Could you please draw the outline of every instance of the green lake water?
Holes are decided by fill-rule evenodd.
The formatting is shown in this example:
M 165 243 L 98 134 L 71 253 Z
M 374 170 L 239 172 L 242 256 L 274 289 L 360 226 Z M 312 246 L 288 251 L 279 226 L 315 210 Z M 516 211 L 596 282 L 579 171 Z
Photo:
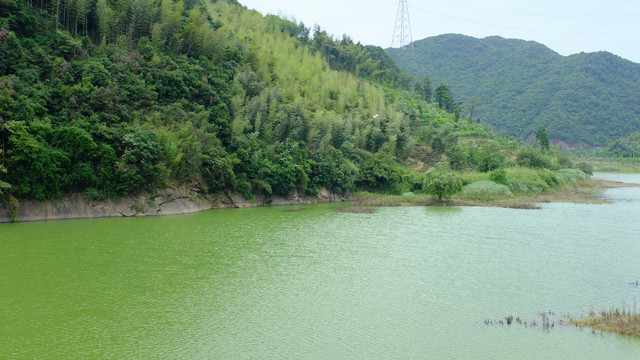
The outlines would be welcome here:
M 340 204 L 207 211 L 183 216 L 78 220 L 0 225 L 0 359 L 477 359 L 640 359 L 640 340 L 558 324 L 565 314 L 576 316 L 587 313 L 590 307 L 632 306 L 640 290 L 635 284 L 640 278 L 640 187 L 606 190 L 613 204 L 593 205 L 560 203 L 544 204 L 540 211 L 474 207 L 415 207 L 381 208 L 374 214 L 353 214 L 334 211 Z M 529 325 L 486 325 L 485 320 L 497 321 L 509 315 L 520 317 Z M 541 321 L 541 312 L 550 312 L 554 328 L 531 327 L 532 320 Z M 624 181 L 640 183 L 639 175 L 609 175 Z

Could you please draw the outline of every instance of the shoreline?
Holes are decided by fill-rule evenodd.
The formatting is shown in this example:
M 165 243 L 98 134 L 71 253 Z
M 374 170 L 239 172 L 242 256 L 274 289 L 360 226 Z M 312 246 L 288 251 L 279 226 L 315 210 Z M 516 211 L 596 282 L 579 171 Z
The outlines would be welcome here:
M 120 217 L 137 217 L 187 214 L 214 209 L 241 208 L 288 205 L 298 205 L 328 202 L 341 202 L 349 200 L 341 195 L 333 193 L 325 189 L 319 189 L 317 197 L 302 196 L 294 192 L 287 197 L 275 196 L 258 196 L 253 200 L 248 200 L 239 194 L 222 193 L 206 195 L 199 194 L 196 190 L 183 187 L 174 189 L 166 189 L 151 193 L 142 193 L 135 196 L 131 196 L 114 199 L 92 200 L 83 193 L 69 194 L 60 199 L 48 201 L 20 200 L 17 213 L 17 221 L 13 221 L 12 210 L 9 204 L 0 204 L 0 223 L 97 218 Z
M 260 196 L 253 200 L 247 200 L 242 195 L 221 193 L 209 195 L 201 195 L 196 191 L 188 188 L 166 189 L 157 192 L 101 201 L 89 199 L 85 194 L 70 194 L 58 200 L 48 201 L 23 200 L 19 202 L 17 222 L 22 222 L 94 218 L 156 216 L 186 214 L 215 209 L 258 207 L 263 206 L 298 205 L 333 202 L 352 202 L 345 211 L 352 212 L 371 212 L 365 208 L 388 206 L 473 206 L 500 207 L 518 209 L 539 209 L 538 203 L 564 202 L 599 204 L 610 202 L 600 194 L 606 189 L 624 187 L 635 187 L 640 185 L 600 179 L 591 178 L 572 188 L 553 191 L 545 194 L 527 195 L 490 199 L 469 199 L 456 196 L 445 202 L 440 202 L 427 195 L 422 194 L 409 197 L 374 194 L 364 197 L 350 197 L 332 193 L 325 189 L 320 189 L 317 197 L 300 196 L 296 192 L 287 197 L 274 196 L 268 197 Z M 0 204 L 0 223 L 9 223 L 13 222 L 10 204 Z
M 631 187 L 638 187 L 640 184 L 625 183 L 608 180 L 591 178 L 574 187 L 552 191 L 548 193 L 531 195 L 525 195 L 488 199 L 475 199 L 463 198 L 458 195 L 447 201 L 439 202 L 429 195 L 414 195 L 410 197 L 398 196 L 383 196 L 373 195 L 354 200 L 352 211 L 359 212 L 357 208 L 393 206 L 464 206 L 497 207 L 520 209 L 540 209 L 539 203 L 564 202 L 591 204 L 603 204 L 611 202 L 602 195 L 602 191 L 612 188 Z

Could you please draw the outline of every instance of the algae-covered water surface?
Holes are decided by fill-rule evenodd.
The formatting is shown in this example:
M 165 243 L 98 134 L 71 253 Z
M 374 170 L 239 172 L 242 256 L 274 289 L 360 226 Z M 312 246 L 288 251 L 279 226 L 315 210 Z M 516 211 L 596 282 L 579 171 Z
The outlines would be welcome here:
M 640 279 L 640 188 L 608 189 L 611 204 L 593 205 L 560 203 L 544 204 L 541 211 L 475 207 L 456 208 L 422 207 L 381 208 L 370 214 L 338 213 L 339 204 L 208 211 L 191 215 L 151 218 L 73 220 L 0 225 L 0 357 L 12 359 L 50 358 L 241 359 L 267 358 L 316 359 L 358 358 L 369 359 L 514 359 L 560 358 L 565 359 L 637 359 L 640 355 L 640 340 L 559 324 L 564 315 L 585 315 L 592 305 L 597 309 L 631 304 L 640 293 L 634 282 Z M 545 313 L 555 327 L 532 326 Z M 518 317 L 524 323 L 500 324 L 508 315 Z M 630 175 L 621 180 L 640 183 L 640 175 Z

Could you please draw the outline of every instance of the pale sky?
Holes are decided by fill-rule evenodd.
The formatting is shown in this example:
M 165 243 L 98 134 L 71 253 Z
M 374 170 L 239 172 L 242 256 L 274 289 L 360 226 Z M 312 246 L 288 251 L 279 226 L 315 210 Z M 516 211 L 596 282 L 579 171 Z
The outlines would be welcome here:
M 450 33 L 464 34 L 478 38 L 495 35 L 504 37 L 536 41 L 545 45 L 562 55 L 568 55 L 583 52 L 607 51 L 640 64 L 640 0 L 442 0 L 438 1 L 408 0 L 413 41 L 441 34 Z M 265 14 L 279 15 L 302 22 L 311 29 L 316 24 L 333 36 L 341 38 L 346 32 L 354 41 L 386 48 L 391 47 L 399 0 L 327 0 L 319 1 L 281 0 L 238 0 L 241 4 Z

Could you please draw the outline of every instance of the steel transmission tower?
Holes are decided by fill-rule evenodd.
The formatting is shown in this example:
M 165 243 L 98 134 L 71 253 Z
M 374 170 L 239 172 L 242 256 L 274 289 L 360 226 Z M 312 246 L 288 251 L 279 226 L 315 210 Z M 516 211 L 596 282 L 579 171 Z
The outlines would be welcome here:
M 409 15 L 407 0 L 400 0 L 399 2 L 395 26 L 391 47 L 413 47 L 413 43 Z

